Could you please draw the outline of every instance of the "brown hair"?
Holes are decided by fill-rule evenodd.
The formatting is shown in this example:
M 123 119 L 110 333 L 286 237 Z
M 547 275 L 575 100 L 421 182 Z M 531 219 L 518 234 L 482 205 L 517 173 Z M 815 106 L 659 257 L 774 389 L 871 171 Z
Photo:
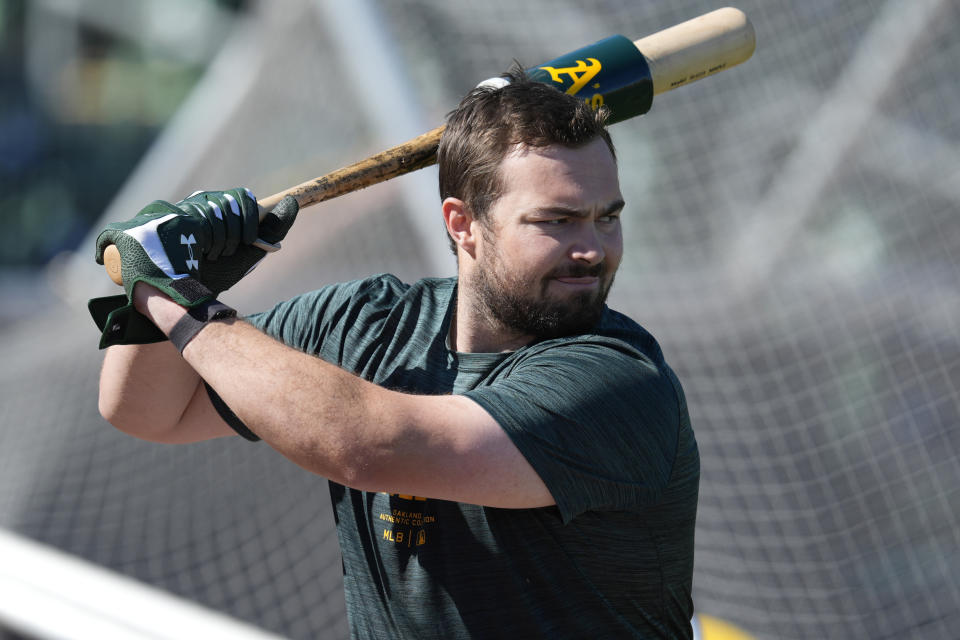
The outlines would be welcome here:
M 482 221 L 490 205 L 502 195 L 503 185 L 499 170 L 502 159 L 517 145 L 535 148 L 556 144 L 572 147 L 580 147 L 599 137 L 605 141 L 615 159 L 615 149 L 605 125 L 609 113 L 604 107 L 595 110 L 583 99 L 563 93 L 551 86 L 530 80 L 518 64 L 503 76 L 509 83 L 502 87 L 484 86 L 474 88 L 448 116 L 447 125 L 438 147 L 439 187 L 441 199 L 454 197 L 464 201 L 470 209 L 475 219 Z M 451 248 L 456 249 L 451 240 Z

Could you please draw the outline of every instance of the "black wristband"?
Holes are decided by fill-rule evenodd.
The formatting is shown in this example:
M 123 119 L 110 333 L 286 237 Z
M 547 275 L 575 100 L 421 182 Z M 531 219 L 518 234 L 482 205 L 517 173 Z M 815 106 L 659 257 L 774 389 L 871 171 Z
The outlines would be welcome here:
M 171 330 L 168 337 L 170 341 L 182 353 L 187 345 L 208 323 L 212 321 L 236 317 L 236 310 L 216 300 L 212 300 L 188 309 L 186 314 L 177 322 Z
M 204 381 L 204 385 L 211 401 L 214 407 L 223 420 L 239 435 L 245 439 L 252 442 L 260 441 L 259 437 L 251 431 L 229 407 L 209 384 Z

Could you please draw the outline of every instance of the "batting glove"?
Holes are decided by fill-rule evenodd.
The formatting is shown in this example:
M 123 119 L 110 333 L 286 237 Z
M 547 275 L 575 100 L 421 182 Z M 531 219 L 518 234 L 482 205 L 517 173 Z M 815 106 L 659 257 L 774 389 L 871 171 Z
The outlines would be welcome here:
M 135 283 L 143 281 L 155 286 L 178 303 L 189 308 L 201 305 L 232 286 L 251 270 L 270 251 L 276 250 L 295 219 L 299 206 L 293 197 L 285 198 L 260 224 L 256 200 L 247 189 L 233 189 L 228 191 L 198 192 L 175 204 L 163 201 L 154 201 L 129 221 L 109 224 L 99 235 L 96 242 L 96 261 L 102 264 L 104 251 L 111 244 L 116 245 L 121 257 L 121 267 L 126 295 L 91 300 L 88 307 L 102 333 L 100 348 L 116 344 L 140 344 L 166 340 L 165 336 L 133 307 L 132 294 Z

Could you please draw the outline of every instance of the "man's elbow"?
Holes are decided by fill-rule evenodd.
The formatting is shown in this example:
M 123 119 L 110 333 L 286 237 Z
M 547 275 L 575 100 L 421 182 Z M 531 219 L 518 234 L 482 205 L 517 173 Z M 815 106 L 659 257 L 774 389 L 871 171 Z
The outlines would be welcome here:
M 265 440 L 291 461 L 308 471 L 348 487 L 358 489 L 365 479 L 362 450 L 346 441 L 332 441 L 328 439 L 313 439 L 308 428 L 299 428 L 286 431 L 279 437 L 266 434 L 266 429 L 261 433 Z
M 98 398 L 98 409 L 101 416 L 109 423 L 117 428 L 122 430 L 125 423 L 124 416 L 121 410 L 121 404 L 115 396 L 106 392 L 102 384 Z
M 377 491 L 383 488 L 379 486 L 384 469 L 390 467 L 389 456 L 383 454 L 383 448 L 372 442 L 360 425 L 345 426 L 341 423 L 335 424 L 326 423 L 319 427 L 312 425 L 289 425 L 279 434 L 269 434 L 267 429 L 259 435 L 272 446 L 301 468 L 353 489 Z M 331 438 L 330 430 L 337 433 Z
M 174 430 L 172 425 L 164 425 L 151 418 L 151 412 L 134 410 L 124 404 L 116 394 L 105 393 L 102 388 L 98 398 L 98 409 L 101 416 L 117 430 L 140 439 L 153 442 L 166 443 L 173 442 L 172 437 Z

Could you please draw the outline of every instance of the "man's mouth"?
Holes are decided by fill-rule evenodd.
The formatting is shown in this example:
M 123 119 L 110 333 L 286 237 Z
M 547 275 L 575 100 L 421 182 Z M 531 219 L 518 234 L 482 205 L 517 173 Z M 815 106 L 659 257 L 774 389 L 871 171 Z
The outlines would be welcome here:
M 563 269 L 559 269 L 550 275 L 551 278 L 564 281 L 569 280 L 597 279 L 604 273 L 605 264 L 602 262 L 591 266 L 574 266 Z
M 580 276 L 576 277 L 572 276 L 562 276 L 560 277 L 554 277 L 555 280 L 564 284 L 578 286 L 591 286 L 595 285 L 599 282 L 599 278 L 595 276 Z
M 571 287 L 596 287 L 600 283 L 601 277 L 604 271 L 604 262 L 590 266 L 574 265 L 558 270 L 551 274 L 550 279 Z

